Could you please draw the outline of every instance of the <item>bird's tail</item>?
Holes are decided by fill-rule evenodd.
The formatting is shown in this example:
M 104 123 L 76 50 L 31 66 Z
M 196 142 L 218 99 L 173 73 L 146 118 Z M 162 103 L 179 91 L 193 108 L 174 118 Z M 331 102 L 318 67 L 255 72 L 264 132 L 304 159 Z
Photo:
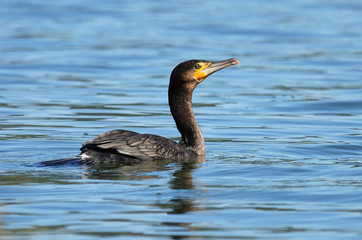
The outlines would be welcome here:
M 40 165 L 45 166 L 55 166 L 67 164 L 68 165 L 78 165 L 83 163 L 83 160 L 79 157 L 74 157 L 70 158 L 66 158 L 53 160 L 43 161 L 39 163 Z

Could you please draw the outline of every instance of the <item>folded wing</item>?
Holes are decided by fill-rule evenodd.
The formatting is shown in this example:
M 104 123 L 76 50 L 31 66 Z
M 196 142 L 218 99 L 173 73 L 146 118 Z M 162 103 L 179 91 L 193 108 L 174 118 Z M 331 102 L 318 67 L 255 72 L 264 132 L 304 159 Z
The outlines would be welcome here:
M 176 158 L 174 159 L 185 158 L 189 158 L 194 157 L 192 152 L 187 150 L 185 147 L 171 140 L 158 135 L 146 134 L 139 134 L 133 131 L 121 130 L 113 130 L 103 133 L 92 140 L 84 143 L 81 149 L 82 153 L 85 153 L 89 149 L 95 150 L 100 149 L 103 151 L 115 151 L 120 154 L 136 158 L 142 160 L 165 159 Z

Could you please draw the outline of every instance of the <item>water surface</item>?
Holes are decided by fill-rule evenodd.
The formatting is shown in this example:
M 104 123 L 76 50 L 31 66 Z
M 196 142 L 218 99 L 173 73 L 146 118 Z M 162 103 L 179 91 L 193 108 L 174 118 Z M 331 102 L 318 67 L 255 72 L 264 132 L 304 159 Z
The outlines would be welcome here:
M 0 2 L 0 111 L 0 160 L 0 202 L 1 206 L 0 237 L 6 239 L 362 239 L 362 170 L 361 166 L 362 114 L 362 43 L 361 16 L 362 4 L 358 1 L 234 1 L 209 1 L 204 3 L 192 1 L 102 1 L 80 0 L 54 2 L 27 0 Z M 35 164 L 40 161 L 74 156 L 83 142 L 111 129 L 123 129 L 160 135 L 177 140 L 179 136 L 167 105 L 168 75 L 179 62 L 195 58 L 220 60 L 237 57 L 241 64 L 216 73 L 200 85 L 194 94 L 194 110 L 205 137 L 207 153 L 205 163 L 183 162 L 148 162 L 131 166 L 108 167 L 88 166 L 39 167 Z

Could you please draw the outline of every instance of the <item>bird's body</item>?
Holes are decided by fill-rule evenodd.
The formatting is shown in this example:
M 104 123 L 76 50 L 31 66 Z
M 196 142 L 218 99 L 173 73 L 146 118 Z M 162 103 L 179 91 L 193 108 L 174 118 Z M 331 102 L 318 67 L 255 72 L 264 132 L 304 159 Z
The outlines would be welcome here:
M 44 165 L 56 165 L 70 163 L 86 164 L 97 163 L 133 163 L 148 160 L 183 159 L 188 159 L 204 157 L 205 153 L 204 141 L 202 133 L 193 113 L 192 104 L 192 97 L 193 91 L 200 82 L 213 73 L 226 67 L 240 63 L 235 59 L 228 59 L 228 60 L 217 62 L 213 62 L 202 60 L 190 60 L 179 64 L 171 73 L 168 96 L 170 109 L 178 129 L 182 136 L 180 143 L 174 141 L 161 136 L 150 134 L 140 134 L 132 131 L 124 130 L 112 130 L 104 133 L 89 141 L 83 143 L 80 154 L 73 158 L 68 158 L 41 162 Z

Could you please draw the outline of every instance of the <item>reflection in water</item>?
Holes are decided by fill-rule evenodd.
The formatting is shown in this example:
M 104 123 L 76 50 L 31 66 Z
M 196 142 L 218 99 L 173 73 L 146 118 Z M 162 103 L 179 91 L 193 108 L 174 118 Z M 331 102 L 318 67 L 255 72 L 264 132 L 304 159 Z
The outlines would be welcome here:
M 181 165 L 181 169 L 175 171 L 173 175 L 175 177 L 170 180 L 170 188 L 175 189 L 194 189 L 194 186 L 192 180 L 192 171 L 197 168 L 197 167 L 194 162 L 190 162 L 188 163 L 184 163 Z
M 180 169 L 176 170 L 173 174 L 174 177 L 170 180 L 169 184 L 169 188 L 178 190 L 183 189 L 194 189 L 195 187 L 193 183 L 192 171 L 198 167 L 193 163 L 185 163 L 181 164 Z M 170 209 L 172 210 L 167 213 L 172 214 L 183 214 L 190 211 L 193 211 L 194 207 L 193 205 L 194 199 L 190 199 L 181 195 L 170 200 L 169 205 Z
M 78 231 L 91 236 L 125 236 L 134 234 L 124 227 L 135 223 L 139 223 L 163 226 L 167 231 L 176 227 L 182 232 L 170 233 L 172 239 L 183 239 L 192 236 L 191 232 L 199 230 L 192 226 L 193 221 L 185 220 L 190 212 L 200 210 L 200 206 L 195 206 L 199 194 L 193 194 L 192 191 L 200 191 L 200 187 L 193 182 L 193 172 L 202 166 L 204 159 L 183 161 L 146 161 L 131 165 L 99 165 L 83 166 L 42 167 L 26 166 L 28 171 L 22 171 L 16 176 L 19 180 L 26 176 L 26 182 L 43 182 L 43 186 L 35 189 L 31 186 L 24 186 L 19 190 L 10 190 L 18 195 L 17 199 L 7 198 L 9 203 L 5 203 L 6 210 L 0 214 L 5 213 L 6 217 L 14 217 L 20 224 L 9 229 L 5 226 L 6 231 L 0 235 L 19 234 L 28 235 L 34 232 L 67 231 L 68 227 L 74 228 Z M 94 224 L 94 215 L 88 213 L 88 207 L 99 214 L 97 221 L 115 224 L 112 230 L 105 228 L 91 229 L 87 223 Z M 39 214 L 50 221 L 36 223 L 28 222 L 22 214 L 17 215 L 17 206 L 21 209 L 28 209 L 27 216 L 38 216 Z M 83 220 L 78 223 L 59 225 L 59 217 L 77 217 Z M 53 218 L 53 212 L 44 211 L 41 206 L 48 198 L 52 199 L 52 195 L 59 197 L 46 204 L 51 209 L 57 209 L 59 215 Z M 147 192 L 154 192 L 154 187 L 161 189 L 157 198 L 147 198 Z M 184 215 L 183 220 L 174 220 L 167 217 L 159 219 L 159 214 L 166 216 L 175 215 Z M 33 194 L 39 193 L 37 200 L 29 200 L 29 192 Z M 146 213 L 150 215 L 155 214 L 155 219 L 151 220 L 143 214 Z M 87 181 L 88 179 L 95 180 L 111 180 L 111 184 L 101 181 Z M 69 194 L 75 197 L 62 199 L 63 194 Z M 113 204 L 111 208 L 101 209 L 106 204 Z M 13 205 L 14 201 L 21 201 L 21 204 Z M 26 224 L 29 228 L 23 228 L 21 224 Z M 136 230 L 140 234 L 145 235 L 141 230 Z M 76 181 L 80 176 L 84 181 Z M 4 224 L 0 218 L 0 227 Z M 135 183 L 128 187 L 128 182 Z M 88 196 L 83 199 L 78 196 Z M 43 195 L 45 190 L 48 194 Z M 96 182 L 95 187 L 91 187 Z M 136 210 L 130 212 L 132 208 Z M 127 203 L 127 207 L 123 206 Z
M 169 185 L 171 189 L 194 189 L 195 187 L 193 181 L 192 172 L 199 167 L 194 163 L 183 163 L 178 171 L 177 169 L 173 174 L 174 177 L 170 180 Z M 167 214 L 185 214 L 191 211 L 195 210 L 194 202 L 197 199 L 180 196 L 179 197 L 175 197 L 170 200 L 168 205 L 172 209 Z M 172 236 L 173 239 L 182 239 L 191 237 L 191 232 L 195 230 L 195 228 L 191 226 L 191 222 L 163 222 L 162 225 L 169 226 L 175 226 L 182 227 L 187 230 L 188 234 L 182 236 L 178 235 L 176 236 Z M 191 195 L 194 197 L 197 195 Z
M 194 170 L 198 169 L 205 160 L 201 159 L 182 161 L 146 161 L 141 163 L 130 165 L 98 165 L 84 166 L 82 175 L 84 179 L 123 180 L 140 180 L 155 179 L 160 176 L 156 172 L 174 170 L 172 177 L 169 182 L 169 188 L 175 190 L 176 194 L 172 194 L 173 197 L 165 202 L 148 203 L 164 210 L 168 214 L 186 214 L 193 211 L 199 210 L 200 206 L 195 207 L 196 195 L 194 194 L 186 196 L 182 195 L 182 190 L 186 190 L 195 189 L 200 186 L 195 186 L 192 175 Z M 174 239 L 184 239 L 193 236 L 190 232 L 195 231 L 195 228 L 191 226 L 191 222 L 167 222 L 161 222 L 162 226 L 181 227 L 186 232 L 181 235 L 171 236 Z M 155 173 L 150 175 L 151 172 Z
M 174 168 L 172 164 L 190 165 L 195 166 L 188 171 L 189 178 L 192 178 L 191 173 L 190 173 L 192 169 L 196 168 L 196 164 L 204 163 L 205 159 L 200 157 L 199 159 L 185 160 L 165 160 L 143 161 L 139 163 L 131 164 L 123 164 L 119 163 L 111 164 L 101 164 L 83 165 L 82 179 L 92 179 L 115 180 L 140 180 L 156 178 L 158 177 L 156 171 L 168 171 Z M 174 176 L 177 177 L 179 171 L 176 171 Z M 156 173 L 152 175 L 144 173 L 151 173 L 154 172 Z M 172 187 L 172 189 L 181 189 L 176 187 Z M 188 188 L 184 188 L 182 184 L 182 189 L 190 189 Z M 186 171 L 180 171 L 185 173 Z M 178 182 L 173 184 L 179 184 Z

